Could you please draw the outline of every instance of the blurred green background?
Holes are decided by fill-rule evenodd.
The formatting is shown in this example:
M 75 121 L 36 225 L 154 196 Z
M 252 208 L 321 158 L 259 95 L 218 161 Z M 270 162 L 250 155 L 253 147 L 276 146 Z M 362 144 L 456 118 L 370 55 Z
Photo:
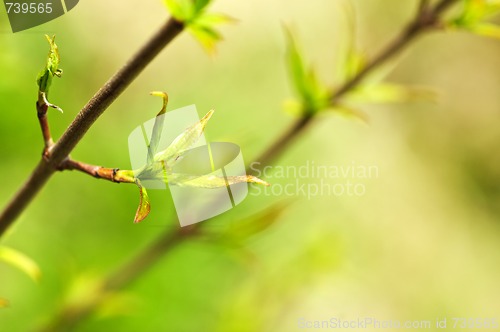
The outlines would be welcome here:
M 386 80 L 397 83 L 428 86 L 437 91 L 438 102 L 422 101 L 407 104 L 361 106 L 371 116 L 369 125 L 332 114 L 323 114 L 276 164 L 302 166 L 308 161 L 320 165 L 376 165 L 380 176 L 360 181 L 367 187 L 365 196 L 338 196 L 294 197 L 273 226 L 246 240 L 238 251 L 210 241 L 189 240 L 174 249 L 113 302 L 79 325 L 77 331 L 299 331 L 298 320 L 355 319 L 368 316 L 383 320 L 433 320 L 440 317 L 498 318 L 500 303 L 500 93 L 500 42 L 463 33 L 436 33 L 420 39 L 409 48 Z M 346 2 L 329 0 L 299 1 L 241 1 L 219 0 L 210 9 L 237 18 L 237 24 L 223 27 L 224 40 L 213 57 L 208 56 L 190 35 L 184 33 L 158 57 L 95 124 L 71 155 L 76 159 L 108 167 L 129 168 L 127 136 L 137 125 L 153 117 L 159 111 L 160 101 L 147 95 L 151 90 L 166 90 L 170 95 L 169 110 L 196 103 L 200 116 L 213 107 L 216 111 L 205 132 L 209 140 L 225 140 L 240 144 L 246 161 L 252 160 L 294 120 L 283 111 L 283 101 L 293 96 L 284 59 L 286 46 L 283 25 L 290 26 L 324 81 L 332 83 L 339 54 L 347 38 Z M 138 200 L 137 187 L 96 180 L 73 171 L 56 174 L 1 242 L 30 256 L 40 267 L 43 275 L 38 285 L 18 270 L 0 261 L 0 298 L 8 299 L 9 307 L 0 310 L 0 331 L 28 331 L 47 322 L 84 280 L 101 277 L 127 260 L 163 232 L 179 227 L 167 191 L 151 191 L 152 213 L 141 225 L 132 223 Z M 58 138 L 89 98 L 135 51 L 169 15 L 160 0 L 136 2 L 85 0 L 62 18 L 24 32 L 11 34 L 4 12 L 0 13 L 0 161 L 1 180 L 0 201 L 3 207 L 38 163 L 43 145 L 35 110 L 37 73 L 42 69 L 49 48 L 43 34 L 56 34 L 65 75 L 53 83 L 50 100 L 64 109 L 64 115 L 50 110 L 49 119 L 54 138 Z M 418 1 L 382 0 L 352 0 L 356 12 L 357 44 L 372 58 L 412 17 Z M 223 217 L 206 223 L 214 231 L 223 230 L 240 218 L 288 197 L 250 195 L 246 201 Z M 270 178 L 264 179 L 274 184 L 293 183 L 296 179 Z

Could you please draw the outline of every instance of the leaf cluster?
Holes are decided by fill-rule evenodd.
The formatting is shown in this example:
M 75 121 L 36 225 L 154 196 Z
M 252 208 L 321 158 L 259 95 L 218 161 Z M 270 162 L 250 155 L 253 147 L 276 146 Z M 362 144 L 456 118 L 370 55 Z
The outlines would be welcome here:
M 216 27 L 221 24 L 234 22 L 234 20 L 228 16 L 221 14 L 208 13 L 205 8 L 210 4 L 211 0 L 164 0 L 164 2 L 170 12 L 175 19 L 183 23 L 188 31 L 200 42 L 207 52 L 214 54 L 216 43 L 223 39 L 221 35 L 217 30 Z
M 451 29 L 459 29 L 471 32 L 482 36 L 496 38 L 500 38 L 500 26 L 490 22 L 488 20 L 500 13 L 500 0 L 463 0 L 463 4 L 461 12 L 450 20 L 448 21 L 446 26 Z

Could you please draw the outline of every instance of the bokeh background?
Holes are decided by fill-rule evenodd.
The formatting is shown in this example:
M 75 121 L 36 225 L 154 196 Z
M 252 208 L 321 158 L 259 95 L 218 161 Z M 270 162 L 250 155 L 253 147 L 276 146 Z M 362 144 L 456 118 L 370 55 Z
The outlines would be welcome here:
M 429 87 L 436 91 L 437 99 L 392 105 L 361 105 L 370 117 L 369 125 L 331 113 L 321 115 L 276 164 L 302 166 L 308 161 L 320 165 L 376 165 L 380 176 L 360 181 L 367 187 L 364 196 L 275 197 L 250 195 L 245 202 L 221 218 L 206 222 L 210 231 L 222 233 L 245 216 L 281 201 L 289 205 L 268 229 L 244 240 L 240 249 L 230 248 L 214 240 L 189 240 L 165 254 L 164 258 L 111 302 L 96 310 L 96 314 L 79 324 L 75 331 L 299 331 L 298 320 L 355 319 L 369 316 L 381 320 L 432 320 L 443 317 L 498 318 L 500 303 L 500 93 L 500 42 L 459 32 L 423 36 L 400 57 L 386 81 Z M 237 18 L 238 23 L 221 28 L 225 40 L 218 45 L 216 56 L 208 56 L 192 37 L 185 32 L 160 55 L 96 123 L 73 152 L 73 158 L 102 166 L 129 168 L 127 134 L 158 112 L 160 101 L 147 95 L 151 90 L 164 90 L 170 94 L 169 110 L 196 103 L 200 115 L 213 108 L 217 110 L 206 130 L 208 140 L 228 140 L 241 145 L 246 161 L 252 160 L 295 119 L 283 110 L 283 101 L 294 96 L 285 62 L 286 41 L 283 26 L 289 26 L 324 81 L 331 84 L 343 49 L 349 35 L 346 2 L 327 0 L 302 1 L 268 0 L 242 1 L 219 0 L 210 9 Z M 0 331 L 28 331 L 49 321 L 67 301 L 83 301 L 89 281 L 106 275 L 165 232 L 179 227 L 167 191 L 151 191 L 152 214 L 138 226 L 132 223 L 138 200 L 137 187 L 97 180 L 73 171 L 56 174 L 1 242 L 24 253 L 38 263 L 43 275 L 38 285 L 17 269 L 0 262 L 0 297 L 9 300 L 9 307 L 0 310 Z M 43 33 L 56 34 L 62 60 L 63 78 L 54 80 L 50 99 L 65 110 L 64 115 L 52 110 L 49 115 L 53 135 L 57 138 L 96 90 L 118 69 L 169 15 L 160 0 L 135 2 L 87 0 L 59 19 L 27 31 L 12 35 L 2 6 L 0 29 L 0 201 L 4 206 L 41 158 L 42 142 L 35 111 L 36 75 L 43 66 L 48 49 Z M 354 0 L 357 44 L 370 58 L 398 33 L 415 12 L 418 1 L 382 0 Z M 269 178 L 264 178 L 274 184 L 294 183 L 295 178 Z M 324 179 L 331 184 L 339 179 Z

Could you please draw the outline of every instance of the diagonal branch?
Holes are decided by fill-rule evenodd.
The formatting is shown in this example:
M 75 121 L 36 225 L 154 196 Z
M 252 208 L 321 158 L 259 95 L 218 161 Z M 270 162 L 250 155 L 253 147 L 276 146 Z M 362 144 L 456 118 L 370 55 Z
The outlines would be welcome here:
M 65 307 L 55 315 L 52 321 L 40 331 L 51 331 L 65 329 L 75 326 L 82 320 L 91 315 L 93 310 L 106 300 L 106 295 L 123 288 L 134 282 L 157 263 L 177 245 L 187 239 L 201 234 L 200 224 L 195 224 L 190 226 L 165 232 L 130 260 L 124 264 L 102 281 L 93 298 L 89 301 L 72 306 Z M 415 40 L 418 35 L 435 27 L 443 11 L 458 0 L 443 0 L 429 13 L 422 15 L 420 9 L 415 20 L 405 29 L 403 33 L 376 57 L 372 61 L 363 71 L 346 83 L 332 95 L 332 104 L 336 104 L 342 96 L 348 93 L 360 83 L 365 76 L 389 59 L 393 57 Z M 299 119 L 258 158 L 254 161 L 260 161 L 261 168 L 275 161 L 312 122 L 313 116 L 307 116 Z
M 135 55 L 113 76 L 105 83 L 82 109 L 64 133 L 59 141 L 46 154 L 38 164 L 28 179 L 11 200 L 0 215 L 0 237 L 35 197 L 59 166 L 67 157 L 97 119 L 109 106 L 130 84 L 160 52 L 167 45 L 184 29 L 183 24 L 173 19 L 169 19 Z M 49 143 L 50 134 L 46 125 L 46 121 L 40 120 L 45 141 Z
M 433 8 L 423 12 L 419 7 L 415 19 L 404 29 L 402 33 L 385 48 L 367 65 L 356 75 L 331 94 L 330 103 L 333 106 L 338 105 L 339 101 L 343 97 L 365 79 L 371 73 L 387 61 L 397 55 L 404 49 L 421 35 L 433 28 L 439 27 L 439 21 L 441 16 L 449 7 L 458 2 L 458 0 L 442 0 Z M 315 116 L 307 115 L 298 119 L 267 149 L 256 159 L 263 167 L 271 163 L 274 159 L 278 158 L 289 145 L 308 128 Z

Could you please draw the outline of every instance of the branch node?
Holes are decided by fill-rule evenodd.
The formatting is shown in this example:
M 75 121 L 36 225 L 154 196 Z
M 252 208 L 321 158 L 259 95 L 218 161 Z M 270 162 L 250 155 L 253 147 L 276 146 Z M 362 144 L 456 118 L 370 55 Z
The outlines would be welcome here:
M 112 182 L 119 183 L 121 182 L 116 179 L 117 172 L 120 170 L 117 168 L 113 168 L 112 171 Z

